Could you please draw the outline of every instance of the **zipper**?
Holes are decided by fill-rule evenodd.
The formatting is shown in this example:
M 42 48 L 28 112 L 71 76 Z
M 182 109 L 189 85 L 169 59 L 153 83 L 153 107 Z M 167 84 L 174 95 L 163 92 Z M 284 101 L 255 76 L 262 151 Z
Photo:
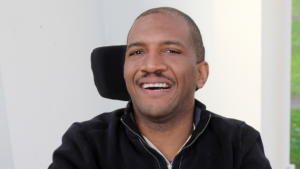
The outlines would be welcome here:
M 156 152 L 160 155 L 160 153 L 159 153 L 148 144 L 142 137 L 132 130 L 131 129 L 123 120 L 121 117 L 121 119 L 122 123 L 133 133 L 141 139 L 139 140 L 141 140 L 150 148 Z M 168 163 L 168 168 L 171 169 L 172 167 L 172 163 L 171 163 L 164 157 L 163 157 L 166 161 L 167 165 Z M 149 151 L 148 152 L 151 154 Z
M 169 161 L 168 169 L 172 169 L 172 162 L 170 163 Z
M 145 140 L 132 130 L 131 131 L 131 127 L 130 129 L 129 126 L 125 124 L 125 123 L 121 117 L 121 119 L 122 123 L 133 133 L 137 136 L 147 145 L 152 149 L 154 150 L 154 149 L 150 147 L 150 146 Z M 156 151 L 156 150 L 155 149 L 155 151 Z
M 207 128 L 209 121 L 210 123 L 211 115 L 210 113 L 209 118 L 204 128 L 196 137 L 189 145 L 182 148 L 175 156 L 171 163 L 167 160 L 166 163 L 167 161 L 168 167 L 170 169 L 172 169 L 172 164 L 175 160 L 178 154 L 181 152 L 185 149 L 191 146 L 198 138 L 204 131 Z M 121 117 L 121 119 L 122 123 L 133 133 L 137 136 L 149 147 L 155 151 L 159 154 L 161 153 L 159 153 L 148 144 L 145 140 L 132 130 L 131 129 L 123 120 Z
M 172 168 L 172 164 L 174 160 L 175 162 L 175 160 L 177 156 L 177 155 L 185 149 L 191 146 L 198 138 L 204 131 L 207 127 L 209 122 L 210 122 L 211 116 L 211 114 L 209 114 L 209 118 L 204 128 L 203 129 L 196 137 L 189 145 L 182 148 L 175 156 L 172 162 L 171 163 L 171 168 L 170 169 Z

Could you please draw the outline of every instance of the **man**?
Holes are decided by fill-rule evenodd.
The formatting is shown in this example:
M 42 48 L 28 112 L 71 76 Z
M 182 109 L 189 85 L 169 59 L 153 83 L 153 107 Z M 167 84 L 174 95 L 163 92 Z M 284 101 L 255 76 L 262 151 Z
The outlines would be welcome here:
M 254 169 L 271 169 L 269 162 L 265 156 L 259 133 L 243 122 L 222 117 L 206 110 L 205 105 L 194 99 L 195 89 L 204 87 L 209 73 L 208 63 L 204 61 L 204 49 L 199 29 L 191 18 L 185 14 L 173 8 L 155 8 L 145 12 L 136 19 L 128 35 L 127 49 L 125 58 L 124 73 L 127 89 L 130 95 L 131 99 L 126 108 L 102 114 L 87 122 L 73 124 L 63 137 L 63 143 L 54 153 L 50 169 L 78 169 L 123 168 L 159 169 L 170 168 L 177 169 L 182 168 L 187 169 L 194 168 L 217 169 L 231 168 Z

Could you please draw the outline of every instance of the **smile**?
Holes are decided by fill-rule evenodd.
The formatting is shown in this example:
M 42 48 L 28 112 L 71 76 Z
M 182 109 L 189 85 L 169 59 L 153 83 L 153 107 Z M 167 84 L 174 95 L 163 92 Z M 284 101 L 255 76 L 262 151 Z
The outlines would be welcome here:
M 142 83 L 142 88 L 155 91 L 163 90 L 167 90 L 170 89 L 171 86 L 169 84 L 165 83 L 144 83 L 143 85 Z

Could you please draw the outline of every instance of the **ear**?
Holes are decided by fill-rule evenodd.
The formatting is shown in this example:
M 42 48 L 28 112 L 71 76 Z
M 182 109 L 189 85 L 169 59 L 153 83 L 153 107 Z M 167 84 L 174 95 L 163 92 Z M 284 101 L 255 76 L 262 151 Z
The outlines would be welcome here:
M 198 73 L 197 76 L 197 88 L 199 88 L 199 89 L 203 87 L 205 84 L 208 78 L 209 72 L 209 66 L 207 62 L 205 61 L 203 61 L 197 64 Z

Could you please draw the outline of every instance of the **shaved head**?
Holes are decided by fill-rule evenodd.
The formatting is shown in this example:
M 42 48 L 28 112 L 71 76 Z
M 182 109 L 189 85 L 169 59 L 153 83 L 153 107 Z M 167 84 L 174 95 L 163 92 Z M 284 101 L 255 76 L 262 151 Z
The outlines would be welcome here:
M 146 11 L 139 15 L 136 19 L 137 20 L 142 17 L 153 14 L 163 14 L 174 15 L 180 17 L 186 21 L 189 27 L 190 33 L 191 41 L 195 49 L 195 51 L 197 58 L 197 63 L 199 63 L 205 60 L 205 50 L 203 44 L 202 37 L 200 31 L 198 27 L 195 23 L 189 16 L 182 12 L 174 8 L 166 7 L 158 7 L 160 8 L 156 8 L 150 9 Z

